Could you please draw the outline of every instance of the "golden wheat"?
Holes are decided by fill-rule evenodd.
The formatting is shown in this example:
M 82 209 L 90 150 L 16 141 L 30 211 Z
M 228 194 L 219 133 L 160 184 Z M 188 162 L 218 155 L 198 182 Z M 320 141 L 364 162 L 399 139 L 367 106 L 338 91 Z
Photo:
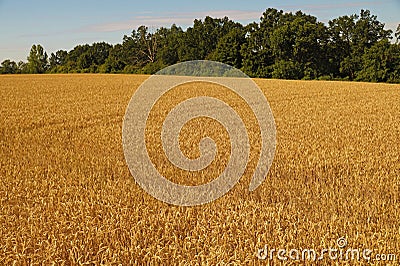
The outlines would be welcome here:
M 16 76 L 0 76 L 0 100 L 1 104 L 0 139 L 0 265 L 49 265 L 53 263 L 64 265 L 92 264 L 97 265 L 170 265 L 229 264 L 246 265 L 275 263 L 269 260 L 261 261 L 256 257 L 256 250 L 265 246 L 278 249 L 322 248 L 335 247 L 335 240 L 345 236 L 350 247 L 371 249 L 375 253 L 397 253 L 397 264 L 400 257 L 400 85 L 336 82 L 256 80 L 269 101 L 276 120 L 278 144 L 275 158 L 265 183 L 254 192 L 248 192 L 249 175 L 245 175 L 237 186 L 225 196 L 210 204 L 194 207 L 179 207 L 167 205 L 146 194 L 135 182 L 130 174 L 123 155 L 121 129 L 125 109 L 134 91 L 148 77 L 125 75 L 20 75 Z M 195 130 L 199 127 L 195 125 L 184 128 L 181 137 L 188 156 L 196 156 L 192 144 L 198 142 Z M 214 133 L 225 138 L 223 129 L 217 129 Z M 333 261 L 323 260 L 319 264 L 332 265 Z M 206 174 L 197 184 L 208 180 Z

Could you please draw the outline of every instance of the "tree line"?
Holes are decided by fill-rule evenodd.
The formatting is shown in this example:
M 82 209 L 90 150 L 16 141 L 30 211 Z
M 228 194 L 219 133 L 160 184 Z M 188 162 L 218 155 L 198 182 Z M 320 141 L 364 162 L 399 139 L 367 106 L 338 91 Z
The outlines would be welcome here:
M 169 65 L 190 60 L 213 60 L 228 64 L 240 69 L 251 77 L 297 79 L 347 80 L 400 83 L 400 24 L 395 33 L 396 42 L 392 41 L 392 31 L 384 28 L 385 24 L 381 22 L 368 10 L 361 10 L 360 14 L 346 15 L 330 20 L 327 25 L 318 21 L 316 17 L 306 14 L 301 11 L 286 13 L 281 10 L 269 8 L 262 15 L 259 22 L 243 25 L 228 18 L 212 18 L 208 16 L 201 20 L 194 20 L 193 25 L 185 30 L 174 24 L 169 28 L 162 27 L 154 30 L 141 26 L 132 31 L 131 35 L 123 37 L 122 43 L 112 45 L 105 42 L 77 45 L 71 51 L 59 50 L 49 56 L 41 45 L 33 45 L 26 62 L 2 61 L 0 68 L 0 73 L 6 74 L 11 73 L 131 73 L 152 74 Z

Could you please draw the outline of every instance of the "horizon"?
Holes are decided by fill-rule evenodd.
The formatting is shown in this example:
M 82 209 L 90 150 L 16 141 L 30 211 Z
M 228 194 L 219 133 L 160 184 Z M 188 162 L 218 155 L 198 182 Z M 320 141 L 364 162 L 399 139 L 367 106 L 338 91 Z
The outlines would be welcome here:
M 208 0 L 201 3 L 192 3 L 188 4 L 182 1 L 176 1 L 168 3 L 157 1 L 150 7 L 127 1 L 119 1 L 119 6 L 115 3 L 106 6 L 105 1 L 89 1 L 83 2 L 69 1 L 67 5 L 63 3 L 54 3 L 47 0 L 36 3 L 21 2 L 26 4 L 21 6 L 18 2 L 7 0 L 0 0 L 0 22 L 11 25 L 6 27 L 0 38 L 0 62 L 9 59 L 16 62 L 25 61 L 33 44 L 42 44 L 48 55 L 59 50 L 65 50 L 69 51 L 79 44 L 90 44 L 103 41 L 113 45 L 121 43 L 124 35 L 128 35 L 141 24 L 150 28 L 169 27 L 174 24 L 185 29 L 193 25 L 194 19 L 204 19 L 207 15 L 217 19 L 226 16 L 230 19 L 245 25 L 254 21 L 259 22 L 260 18 L 265 10 L 270 7 L 289 12 L 301 11 L 314 16 L 326 25 L 329 20 L 346 15 L 359 14 L 361 9 L 370 10 L 372 14 L 377 16 L 379 21 L 385 24 L 385 28 L 395 31 L 400 19 L 396 16 L 400 7 L 400 2 L 395 0 L 381 1 L 342 1 L 334 2 L 308 0 L 299 5 L 292 0 L 288 1 L 284 4 L 279 4 L 279 1 L 270 1 L 266 4 L 258 3 L 253 3 L 249 6 L 241 1 L 221 1 L 217 2 Z M 20 14 L 15 20 L 14 12 Z M 58 13 L 63 10 L 62 14 Z

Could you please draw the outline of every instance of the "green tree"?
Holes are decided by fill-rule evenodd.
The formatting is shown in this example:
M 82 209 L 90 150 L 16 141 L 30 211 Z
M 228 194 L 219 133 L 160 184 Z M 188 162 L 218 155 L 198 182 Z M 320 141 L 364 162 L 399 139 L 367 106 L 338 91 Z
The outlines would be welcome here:
M 87 52 L 80 55 L 77 60 L 77 65 L 78 69 L 83 70 L 88 69 L 92 64 L 93 59 L 92 58 L 90 53 Z
M 110 49 L 109 54 L 107 58 L 104 63 L 100 66 L 99 71 L 99 72 L 104 73 L 118 73 L 123 71 L 126 65 L 126 64 L 123 57 L 123 48 L 122 44 L 116 44 L 116 45 Z
M 15 62 L 8 59 L 2 62 L 0 68 L 0 74 L 13 74 L 18 73 L 18 66 Z
M 21 61 L 20 60 L 17 64 L 17 69 L 18 69 L 17 73 L 24 73 L 22 74 L 28 73 L 27 66 L 27 64 L 25 62 Z
M 289 76 L 294 79 L 301 78 L 313 79 L 325 73 L 324 67 L 327 60 L 325 54 L 327 30 L 323 23 L 317 22 L 317 18 L 298 11 L 294 15 L 290 13 L 284 16 L 285 22 L 280 26 L 275 29 L 271 35 L 270 40 L 272 50 L 276 62 L 274 66 L 274 76 L 277 77 L 277 73 L 283 73 L 281 69 L 291 69 L 286 73 L 291 73 L 295 76 Z M 294 72 L 293 67 L 300 68 Z M 281 60 L 294 63 L 283 63 Z
M 60 67 L 66 64 L 67 60 L 68 52 L 63 50 L 59 50 L 54 54 L 55 53 L 51 53 L 49 60 L 49 63 L 50 71 L 54 73 L 61 72 L 63 72 L 63 69 Z
M 281 79 L 299 79 L 301 78 L 303 74 L 300 67 L 299 63 L 292 61 L 283 60 L 279 60 L 274 64 L 274 68 L 272 74 L 272 78 Z
M 349 16 L 342 16 L 333 20 L 329 21 L 329 28 L 328 26 L 329 38 L 327 52 L 330 58 L 330 71 L 333 75 L 337 77 L 354 76 L 353 66 L 351 68 L 350 56 L 352 52 L 352 44 L 354 37 L 354 33 L 355 21 L 357 18 L 356 14 Z M 349 61 L 344 63 L 343 61 Z
M 378 20 L 376 15 L 371 15 L 370 10 L 361 10 L 359 18 L 356 22 L 354 30 L 354 44 L 356 52 L 361 53 L 363 52 L 365 48 L 371 48 L 373 45 L 382 40 L 391 38 L 392 30 L 384 30 L 385 24 Z
M 259 24 L 254 22 L 245 27 L 245 41 L 241 48 L 242 66 L 242 70 L 248 75 L 252 77 L 267 77 L 266 65 L 268 65 L 268 60 L 271 56 L 267 49 L 262 45 L 263 39 L 261 38 L 261 34 Z
M 126 65 L 125 69 L 128 67 L 134 71 L 137 72 L 149 62 L 155 62 L 159 44 L 158 40 L 157 35 L 149 31 L 148 27 L 141 25 L 137 30 L 133 30 L 130 36 L 123 36 L 123 52 L 124 62 Z
M 217 61 L 233 66 L 239 69 L 242 67 L 242 61 L 241 48 L 245 41 L 245 33 L 243 28 L 233 28 L 231 31 L 220 39 L 214 52 L 214 54 L 210 59 Z
M 271 34 L 284 23 L 284 14 L 282 10 L 279 11 L 273 8 L 269 8 L 263 13 L 259 24 L 254 22 L 249 24 L 245 27 L 246 34 L 245 35 L 245 42 L 242 48 L 241 53 L 243 60 L 243 65 L 242 70 L 251 76 L 258 77 L 272 77 L 272 67 L 275 61 L 275 59 L 271 45 Z
M 59 64 L 63 66 L 62 71 L 67 72 L 97 72 L 99 66 L 105 63 L 113 46 L 107 43 L 103 42 L 95 43 L 91 45 L 86 44 L 82 45 L 78 45 L 74 47 L 74 49 L 69 52 L 67 57 L 64 52 L 56 53 L 56 54 L 53 60 L 51 56 L 51 63 L 59 61 Z
M 365 53 L 362 57 L 362 68 L 357 74 L 356 80 L 366 81 L 373 82 L 388 82 L 386 81 L 395 82 L 396 80 L 400 80 L 400 55 L 399 50 L 397 45 L 390 43 L 387 39 L 383 39 L 370 48 Z
M 177 27 L 174 23 L 170 29 L 164 28 L 160 28 L 157 32 L 159 43 L 159 47 L 157 55 L 157 60 L 161 60 L 162 64 L 169 65 L 173 65 L 179 61 L 179 51 L 181 48 L 181 42 L 184 33 L 181 27 Z
M 99 42 L 97 43 L 93 43 L 90 47 L 88 52 L 90 56 L 91 60 L 91 65 L 95 65 L 97 66 L 105 63 L 105 62 L 109 55 L 110 51 L 111 50 L 113 46 L 112 45 L 105 42 Z
M 36 45 L 32 45 L 30 52 L 30 53 L 27 59 L 28 61 L 27 68 L 28 72 L 33 74 L 36 73 L 45 73 L 48 68 L 48 57 L 42 46 L 40 44 Z
M 346 77 L 352 80 L 356 78 L 356 73 L 362 69 L 362 61 L 361 59 L 365 51 L 373 46 L 378 42 L 385 39 L 390 39 L 391 31 L 384 29 L 384 24 L 377 20 L 377 16 L 371 14 L 369 10 L 361 10 L 360 15 L 344 16 L 329 22 L 330 27 L 331 39 L 330 45 L 331 49 L 331 54 L 334 55 L 334 64 L 341 77 Z
M 229 32 L 233 28 L 237 27 L 239 24 L 234 22 L 227 17 L 221 19 L 213 18 L 207 16 L 204 21 L 195 19 L 193 27 L 189 27 L 185 33 L 182 37 L 180 42 L 179 57 L 179 61 L 196 60 L 208 59 L 213 56 L 213 52 L 216 48 L 219 40 Z

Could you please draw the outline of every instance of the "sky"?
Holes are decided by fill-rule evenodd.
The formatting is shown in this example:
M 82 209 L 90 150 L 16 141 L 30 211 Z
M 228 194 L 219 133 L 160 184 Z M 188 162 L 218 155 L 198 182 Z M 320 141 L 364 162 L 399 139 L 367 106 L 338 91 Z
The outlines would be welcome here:
M 377 15 L 379 21 L 385 23 L 387 29 L 395 30 L 400 22 L 400 0 L 365 1 L 359 0 L 344 0 L 328 1 L 322 0 L 284 1 L 280 0 L 262 1 L 222 0 L 208 0 L 192 1 L 188 0 L 170 1 L 153 0 L 149 1 L 107 0 L 72 0 L 68 1 L 46 0 L 0 0 L 0 62 L 6 59 L 17 61 L 25 61 L 30 49 L 33 44 L 41 44 L 49 54 L 61 49 L 70 51 L 75 45 L 104 41 L 112 44 L 121 43 L 124 35 L 128 35 L 141 24 L 153 29 L 159 28 L 160 26 L 169 27 L 174 23 L 185 29 L 192 24 L 194 19 L 201 19 L 208 15 L 212 17 L 226 17 L 244 24 L 259 20 L 265 10 L 270 7 L 289 12 L 294 12 L 299 10 L 317 17 L 319 21 L 326 23 L 332 19 L 344 15 L 359 14 L 361 9 L 369 9 L 373 15 Z

